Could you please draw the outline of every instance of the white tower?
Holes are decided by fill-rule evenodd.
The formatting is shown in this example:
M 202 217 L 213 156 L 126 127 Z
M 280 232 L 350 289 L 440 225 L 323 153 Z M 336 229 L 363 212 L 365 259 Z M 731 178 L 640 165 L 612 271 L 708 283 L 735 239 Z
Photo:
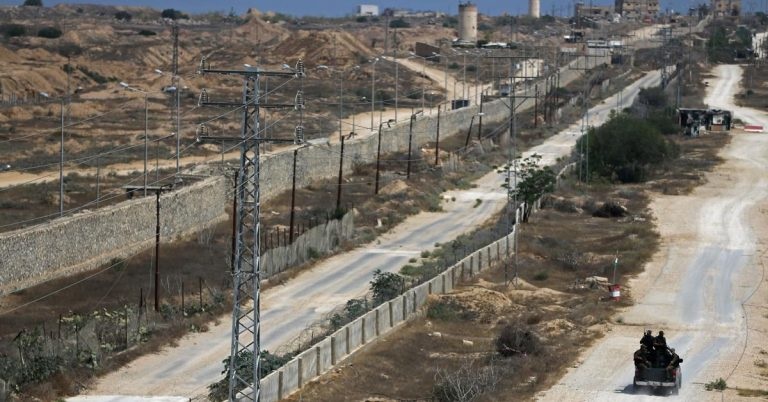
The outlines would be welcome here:
M 477 23 L 478 11 L 477 6 L 469 2 L 465 3 L 459 3 L 459 41 L 465 43 L 477 43 Z
M 529 16 L 533 17 L 534 18 L 539 18 L 540 16 L 540 0 L 529 0 Z

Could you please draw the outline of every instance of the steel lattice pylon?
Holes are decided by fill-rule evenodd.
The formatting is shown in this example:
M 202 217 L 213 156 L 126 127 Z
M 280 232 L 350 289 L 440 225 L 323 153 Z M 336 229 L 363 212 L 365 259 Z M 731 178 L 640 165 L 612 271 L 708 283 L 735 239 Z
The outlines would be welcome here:
M 266 72 L 255 68 L 243 71 L 209 69 L 204 58 L 200 67 L 200 72 L 243 76 L 243 90 L 241 103 L 211 102 L 207 91 L 201 92 L 199 105 L 228 106 L 239 107 L 242 111 L 242 129 L 239 137 L 213 137 L 207 135 L 207 128 L 203 127 L 198 131 L 197 142 L 234 142 L 239 144 L 241 153 L 237 179 L 238 186 L 236 192 L 237 208 L 234 212 L 235 226 L 235 242 L 233 276 L 233 311 L 230 360 L 228 365 L 230 401 L 259 401 L 260 397 L 261 333 L 260 300 L 260 184 L 260 142 L 299 143 L 304 132 L 297 128 L 294 139 L 265 138 L 260 129 L 259 110 L 265 108 L 286 108 L 303 109 L 303 98 L 299 95 L 293 104 L 268 104 L 260 102 L 259 82 L 260 76 L 304 77 L 304 66 L 301 60 L 291 72 Z M 242 361 L 247 362 L 250 355 L 251 377 L 237 371 Z
M 238 389 L 252 390 L 249 400 L 258 401 L 260 397 L 260 389 L 258 385 L 251 387 L 252 382 L 241 377 L 237 371 L 238 358 L 245 350 L 253 353 L 253 384 L 258 384 L 260 369 L 260 293 L 260 228 L 259 220 L 260 212 L 260 171 L 258 134 L 259 130 L 258 107 L 258 75 L 245 77 L 243 91 L 243 116 L 241 137 L 242 141 L 238 179 L 239 184 L 236 194 L 238 208 L 235 212 L 236 232 L 233 315 L 230 362 L 229 364 L 230 400 L 240 399 Z M 246 244 L 246 237 L 250 237 L 250 244 Z M 249 395 L 241 395 L 247 399 Z

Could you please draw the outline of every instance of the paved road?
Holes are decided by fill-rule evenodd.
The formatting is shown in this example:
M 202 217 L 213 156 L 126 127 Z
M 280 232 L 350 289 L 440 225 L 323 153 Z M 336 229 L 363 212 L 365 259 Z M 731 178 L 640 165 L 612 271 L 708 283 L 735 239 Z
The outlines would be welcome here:
M 374 243 L 328 260 L 290 280 L 285 285 L 270 289 L 263 294 L 263 341 L 265 349 L 274 350 L 293 339 L 304 329 L 347 300 L 365 293 L 373 272 L 377 268 L 387 272 L 395 272 L 423 250 L 432 249 L 436 242 L 444 243 L 478 226 L 502 209 L 507 195 L 500 186 L 504 178 L 493 171 L 479 180 L 475 189 L 445 193 L 446 198 L 456 197 L 456 202 L 444 202 L 444 212 L 420 214 L 410 218 Z M 228 354 L 230 334 L 229 316 L 223 316 L 220 325 L 212 327 L 208 333 L 194 334 L 182 340 L 177 348 L 167 348 L 158 354 L 141 357 L 119 371 L 100 379 L 90 394 L 177 395 L 193 396 L 203 393 L 207 385 L 220 378 L 221 362 Z M 576 124 L 528 152 L 542 154 L 547 162 L 569 153 L 581 130 Z M 632 101 L 641 87 L 658 84 L 659 72 L 652 72 L 626 90 L 622 98 L 626 104 Z M 606 118 L 612 105 L 616 105 L 616 98 L 612 98 L 591 110 L 591 124 L 598 125 Z M 477 198 L 484 200 L 478 207 L 474 207 Z
M 683 388 L 679 397 L 672 399 L 691 400 L 721 400 L 722 394 L 706 392 L 701 384 L 721 377 L 727 378 L 736 365 L 744 345 L 746 332 L 741 303 L 757 288 L 761 271 L 756 255 L 758 241 L 750 217 L 757 204 L 768 197 L 768 138 L 763 134 L 738 134 L 721 154 L 726 161 L 716 172 L 707 175 L 708 182 L 688 196 L 662 196 L 652 204 L 663 240 L 661 249 L 640 277 L 632 285 L 638 303 L 622 314 L 625 325 L 617 326 L 583 356 L 583 364 L 571 371 L 554 387 L 539 397 L 546 401 L 602 401 L 668 399 L 664 396 L 648 395 L 640 396 L 632 394 L 633 356 L 644 328 L 665 329 L 669 343 L 683 358 Z M 736 117 L 754 124 L 766 124 L 768 117 L 764 113 L 734 106 L 733 94 L 737 92 L 741 76 L 741 68 L 737 66 L 720 66 L 715 69 L 716 79 L 712 80 L 705 103 L 711 106 L 734 110 Z

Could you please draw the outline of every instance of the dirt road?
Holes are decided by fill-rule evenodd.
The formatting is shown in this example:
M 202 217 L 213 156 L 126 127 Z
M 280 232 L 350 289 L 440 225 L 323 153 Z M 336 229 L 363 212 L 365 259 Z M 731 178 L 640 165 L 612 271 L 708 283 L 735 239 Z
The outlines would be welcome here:
M 658 399 L 667 397 L 647 395 L 641 398 L 633 394 L 633 372 L 632 353 L 638 348 L 643 329 L 664 330 L 670 345 L 683 359 L 683 385 L 679 400 L 721 400 L 723 394 L 705 391 L 703 384 L 721 377 L 728 381 L 737 364 L 752 366 L 752 359 L 742 357 L 742 352 L 752 353 L 754 338 L 746 348 L 746 323 L 742 306 L 760 285 L 763 269 L 759 256 L 764 253 L 765 229 L 759 222 L 765 222 L 764 210 L 757 208 L 768 199 L 768 138 L 763 134 L 735 134 L 731 144 L 720 153 L 726 162 L 707 176 L 707 183 L 686 196 L 660 196 L 651 203 L 662 237 L 662 247 L 641 276 L 630 282 L 637 305 L 620 314 L 624 324 L 614 326 L 605 338 L 583 354 L 581 365 L 572 370 L 554 387 L 540 396 L 540 400 L 599 401 Z M 737 93 L 742 71 L 739 66 L 720 66 L 715 69 L 716 79 L 712 80 L 705 103 L 711 106 L 733 110 L 737 118 L 753 124 L 768 124 L 768 116 L 761 112 L 734 106 L 733 95 Z M 734 400 L 738 396 L 729 394 L 724 400 Z
M 350 299 L 364 294 L 375 269 L 379 268 L 387 272 L 395 272 L 423 250 L 431 250 L 436 242 L 444 243 L 480 225 L 503 207 L 507 195 L 501 185 L 504 177 L 495 171 L 477 181 L 477 187 L 467 191 L 452 191 L 445 194 L 447 198 L 456 197 L 456 201 L 443 203 L 444 213 L 424 213 L 411 217 L 375 242 L 345 254 L 334 257 L 288 281 L 285 285 L 267 290 L 263 295 L 263 348 L 273 351 L 300 334 L 303 329 L 320 319 L 328 312 Z M 119 371 L 101 378 L 89 394 L 174 395 L 194 396 L 205 393 L 206 386 L 220 378 L 221 361 L 229 354 L 230 316 L 222 316 L 220 325 L 212 326 L 207 333 L 193 334 L 181 340 L 177 348 L 167 348 L 157 354 L 141 357 Z M 547 162 L 569 153 L 578 136 L 576 127 L 571 127 L 528 152 L 541 154 Z M 624 91 L 623 101 L 631 103 L 641 86 L 657 85 L 659 73 L 654 71 Z M 612 98 L 591 110 L 592 124 L 602 124 L 611 105 L 616 105 L 616 99 Z M 475 208 L 477 198 L 483 201 Z

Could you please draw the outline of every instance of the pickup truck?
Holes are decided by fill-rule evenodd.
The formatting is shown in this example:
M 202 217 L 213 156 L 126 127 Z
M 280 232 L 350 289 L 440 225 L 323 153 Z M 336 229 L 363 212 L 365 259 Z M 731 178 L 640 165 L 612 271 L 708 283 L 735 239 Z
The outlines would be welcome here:
M 667 352 L 659 353 L 650 352 L 656 355 L 651 359 L 652 367 L 641 367 L 635 366 L 635 377 L 632 382 L 635 391 L 641 390 L 644 386 L 650 388 L 655 391 L 666 390 L 671 391 L 675 396 L 679 393 L 682 386 L 683 377 L 683 373 L 679 365 L 684 361 L 678 357 L 678 364 L 672 370 L 666 370 L 671 358 L 674 354 L 674 349 L 667 349 Z

